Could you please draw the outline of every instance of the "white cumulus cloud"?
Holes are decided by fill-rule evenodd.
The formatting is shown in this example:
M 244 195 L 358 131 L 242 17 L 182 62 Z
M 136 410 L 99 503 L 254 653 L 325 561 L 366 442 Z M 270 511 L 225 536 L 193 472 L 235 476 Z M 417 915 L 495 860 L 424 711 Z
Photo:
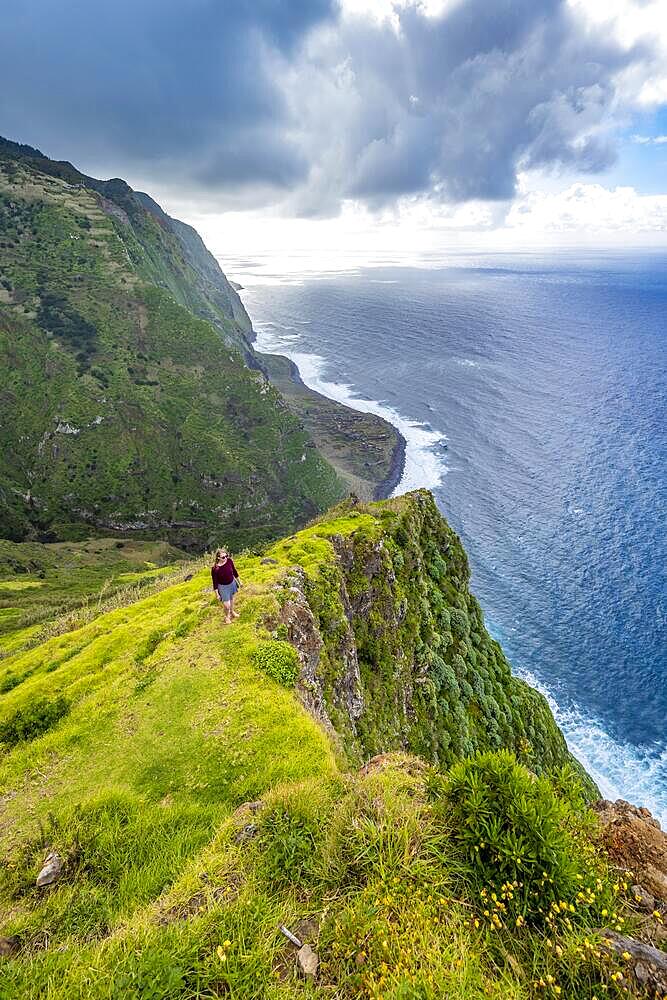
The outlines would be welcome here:
M 511 230 L 530 233 L 563 234 L 584 234 L 589 238 L 599 236 L 656 234 L 667 232 L 667 195 L 642 195 L 630 186 L 621 186 L 611 189 L 597 183 L 582 183 L 578 182 L 559 192 L 531 191 L 519 197 L 512 205 L 505 219 L 505 225 Z

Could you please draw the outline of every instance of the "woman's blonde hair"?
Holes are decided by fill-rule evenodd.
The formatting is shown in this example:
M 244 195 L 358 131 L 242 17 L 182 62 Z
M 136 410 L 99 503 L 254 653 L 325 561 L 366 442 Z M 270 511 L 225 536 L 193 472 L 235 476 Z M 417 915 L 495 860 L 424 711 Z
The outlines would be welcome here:
M 227 557 L 229 556 L 227 549 L 223 547 L 224 548 L 218 548 L 215 553 L 215 562 L 219 561 L 223 554 Z

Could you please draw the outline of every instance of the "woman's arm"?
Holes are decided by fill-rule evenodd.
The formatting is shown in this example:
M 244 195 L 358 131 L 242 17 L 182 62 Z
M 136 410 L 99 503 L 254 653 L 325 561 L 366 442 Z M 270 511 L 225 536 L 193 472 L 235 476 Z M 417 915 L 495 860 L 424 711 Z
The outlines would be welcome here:
M 229 562 L 230 561 L 234 578 L 238 581 L 240 582 L 239 577 L 239 575 L 237 571 L 234 563 L 232 559 L 230 558 Z

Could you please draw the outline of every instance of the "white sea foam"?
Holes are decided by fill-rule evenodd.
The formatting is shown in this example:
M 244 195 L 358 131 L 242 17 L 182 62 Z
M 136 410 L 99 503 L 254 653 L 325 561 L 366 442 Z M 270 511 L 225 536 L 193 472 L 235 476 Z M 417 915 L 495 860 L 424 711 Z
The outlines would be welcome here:
M 480 367 L 479 363 L 471 359 L 465 358 L 455 358 L 455 363 L 463 367 L 479 368 Z
M 562 708 L 547 687 L 532 673 L 515 669 L 516 674 L 546 697 L 557 723 L 565 735 L 570 750 L 594 779 L 604 797 L 611 799 L 623 798 L 639 806 L 646 806 L 665 828 L 667 823 L 667 747 L 641 748 L 629 743 L 617 741 L 610 736 L 599 721 L 587 715 L 577 706 Z
M 357 396 L 352 385 L 336 383 L 324 377 L 325 360 L 317 355 L 293 350 L 292 339 L 265 328 L 257 330 L 256 349 L 265 353 L 282 353 L 297 365 L 303 382 L 310 388 L 331 399 L 335 400 L 361 412 L 373 413 L 384 418 L 395 426 L 406 440 L 406 447 L 404 471 L 400 482 L 394 491 L 394 495 L 420 488 L 435 489 L 440 485 L 448 469 L 440 454 L 435 451 L 446 442 L 446 435 L 422 423 L 408 419 L 387 404 Z

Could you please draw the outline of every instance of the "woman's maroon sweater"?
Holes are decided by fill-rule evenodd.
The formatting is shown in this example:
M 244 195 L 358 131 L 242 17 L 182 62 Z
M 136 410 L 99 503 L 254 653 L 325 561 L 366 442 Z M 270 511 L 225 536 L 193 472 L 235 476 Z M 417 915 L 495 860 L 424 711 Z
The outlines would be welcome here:
M 224 564 L 220 565 L 216 564 L 212 567 L 211 571 L 213 583 L 213 589 L 216 590 L 219 584 L 227 585 L 231 583 L 234 578 L 238 579 L 238 573 L 235 567 L 232 559 L 228 557 Z

